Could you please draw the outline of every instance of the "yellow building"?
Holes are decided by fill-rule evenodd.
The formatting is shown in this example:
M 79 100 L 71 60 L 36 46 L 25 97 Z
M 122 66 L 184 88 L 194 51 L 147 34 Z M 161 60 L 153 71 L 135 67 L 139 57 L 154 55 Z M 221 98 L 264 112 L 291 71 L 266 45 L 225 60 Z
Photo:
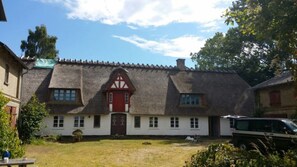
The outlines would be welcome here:
M 10 99 L 10 100 L 5 109 L 10 115 L 10 119 L 12 127 L 13 125 L 14 127 L 16 123 L 16 119 L 18 115 L 20 106 L 20 99 L 21 89 L 22 77 L 23 69 L 27 69 L 26 65 L 7 47 L 4 43 L 0 42 L 0 90 L 4 95 L 6 97 Z
M 254 87 L 256 99 L 256 107 L 258 111 L 260 111 L 264 112 L 264 116 L 269 117 L 286 117 L 290 118 L 296 113 L 297 105 L 297 104 L 294 87 L 293 78 L 290 72 L 284 72 L 284 73 L 271 79 L 259 84 Z

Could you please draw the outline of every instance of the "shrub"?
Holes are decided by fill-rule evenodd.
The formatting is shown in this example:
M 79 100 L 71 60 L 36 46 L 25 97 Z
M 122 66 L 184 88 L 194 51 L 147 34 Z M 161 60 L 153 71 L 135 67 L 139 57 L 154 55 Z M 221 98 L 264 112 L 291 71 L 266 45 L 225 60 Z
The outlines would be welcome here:
M 289 150 L 280 154 L 277 152 L 270 152 L 266 155 L 264 155 L 258 150 L 253 150 L 247 151 L 236 148 L 230 144 L 225 143 L 223 144 L 218 144 L 210 145 L 207 150 L 200 151 L 196 154 L 191 157 L 191 161 L 186 162 L 186 167 L 244 167 L 265 167 L 263 166 L 270 167 L 277 166 L 288 167 L 297 166 L 297 150 Z
M 3 96 L 1 92 L 0 93 L 0 139 L 0 155 L 2 155 L 4 151 L 8 150 L 10 152 L 11 156 L 11 158 L 22 157 L 24 154 L 24 149 L 21 145 L 21 142 L 17 134 L 17 130 L 11 127 L 9 122 L 8 115 L 4 110 L 4 106 L 6 105 L 9 100 Z
M 21 140 L 26 143 L 30 143 L 31 140 L 36 136 L 37 132 L 39 132 L 40 131 L 43 119 L 48 115 L 48 111 L 45 104 L 38 101 L 37 97 L 34 95 L 26 105 L 22 106 L 20 115 L 18 121 L 18 129 L 20 137 Z
M 82 130 L 78 129 L 77 129 L 72 132 L 73 136 L 74 142 L 78 142 L 82 140 L 83 134 Z

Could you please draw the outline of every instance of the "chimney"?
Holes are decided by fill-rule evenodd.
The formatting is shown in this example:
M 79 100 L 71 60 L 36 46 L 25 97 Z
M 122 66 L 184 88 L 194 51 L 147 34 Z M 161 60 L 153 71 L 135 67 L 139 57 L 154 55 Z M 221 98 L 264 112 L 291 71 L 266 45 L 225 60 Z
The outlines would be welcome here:
M 177 68 L 182 71 L 185 71 L 186 69 L 185 63 L 185 59 L 179 59 L 175 60 L 177 61 Z

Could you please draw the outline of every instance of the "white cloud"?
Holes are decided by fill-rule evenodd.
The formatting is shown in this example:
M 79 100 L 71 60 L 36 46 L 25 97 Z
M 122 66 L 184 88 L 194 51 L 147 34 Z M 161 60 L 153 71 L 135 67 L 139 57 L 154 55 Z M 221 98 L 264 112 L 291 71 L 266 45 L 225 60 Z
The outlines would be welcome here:
M 159 41 L 149 40 L 139 37 L 135 35 L 127 37 L 114 35 L 113 37 L 114 37 L 133 44 L 140 48 L 148 50 L 152 52 L 159 53 L 166 56 L 182 58 L 190 58 L 190 53 L 193 52 L 198 52 L 205 42 L 205 41 L 206 40 L 196 36 L 184 36 L 172 39 L 164 39 Z
M 133 25 L 142 27 L 155 26 L 155 27 L 167 25 L 171 23 L 195 23 L 207 26 L 218 26 L 214 22 L 221 21 L 222 12 L 231 4 L 232 0 L 209 0 L 205 1 L 199 0 L 39 0 L 40 2 L 49 3 L 56 3 L 61 4 L 68 9 L 68 17 L 72 19 L 78 19 L 96 21 L 106 24 L 113 25 L 123 23 L 133 26 Z

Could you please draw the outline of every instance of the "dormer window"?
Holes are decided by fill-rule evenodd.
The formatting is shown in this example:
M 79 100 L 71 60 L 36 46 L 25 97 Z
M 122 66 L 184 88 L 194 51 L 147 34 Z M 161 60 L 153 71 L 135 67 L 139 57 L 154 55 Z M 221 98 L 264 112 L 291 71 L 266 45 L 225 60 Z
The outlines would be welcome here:
M 203 94 L 181 94 L 180 97 L 180 106 L 201 106 L 205 105 L 205 101 L 204 96 Z
M 72 102 L 76 102 L 77 100 L 77 92 L 76 90 L 68 89 L 54 89 L 53 92 L 53 101 L 57 101 Z

